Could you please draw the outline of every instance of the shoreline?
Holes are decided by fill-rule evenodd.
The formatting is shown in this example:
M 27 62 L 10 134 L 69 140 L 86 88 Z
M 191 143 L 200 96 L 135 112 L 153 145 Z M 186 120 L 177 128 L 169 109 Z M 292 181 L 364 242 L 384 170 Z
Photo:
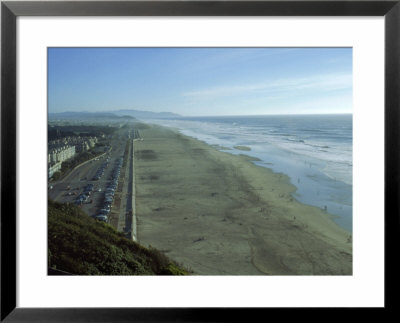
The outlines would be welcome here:
M 271 169 L 275 172 L 282 172 L 289 176 L 291 183 L 297 187 L 294 197 L 302 203 L 315 206 L 330 213 L 333 221 L 351 234 L 353 230 L 353 204 L 352 169 L 346 166 L 353 164 L 350 157 L 350 163 L 345 162 L 349 157 L 348 152 L 352 150 L 351 145 L 344 148 L 347 144 L 343 142 L 344 146 L 336 147 L 334 142 L 326 142 L 323 147 L 329 147 L 328 151 L 322 153 L 320 146 L 315 142 L 310 144 L 312 152 L 303 143 L 294 151 L 290 140 L 285 140 L 286 136 L 279 135 L 277 144 L 274 144 L 274 135 L 269 139 L 262 140 L 257 134 L 256 130 L 251 128 L 247 129 L 245 135 L 241 135 L 236 126 L 232 127 L 229 117 L 223 117 L 220 122 L 215 118 L 205 118 L 198 117 L 185 120 L 147 120 L 148 123 L 171 127 L 178 130 L 183 134 L 202 141 L 216 147 L 225 147 L 218 150 L 227 150 L 234 155 L 242 153 L 235 146 L 244 146 L 251 149 L 249 155 L 261 159 L 253 163 Z M 254 121 L 245 118 L 237 120 L 239 124 L 245 126 L 249 121 L 249 126 Z M 335 149 L 339 149 L 338 153 L 328 158 Z M 339 162 L 343 157 L 343 163 Z M 303 136 L 300 131 L 299 136 Z
M 348 207 L 348 203 L 343 203 L 333 200 L 327 200 L 326 198 L 316 203 L 314 199 L 315 195 L 319 195 L 319 191 L 315 194 L 309 195 L 309 186 L 307 192 L 307 187 L 302 184 L 302 187 L 295 183 L 295 177 L 300 182 L 300 178 L 296 176 L 290 175 L 287 171 L 274 169 L 274 163 L 267 161 L 256 153 L 253 152 L 251 147 L 242 145 L 234 145 L 231 147 L 222 146 L 218 144 L 207 142 L 207 140 L 198 138 L 194 135 L 186 134 L 184 129 L 168 126 L 164 126 L 185 136 L 192 138 L 212 147 L 219 151 L 226 151 L 233 155 L 245 156 L 248 160 L 253 162 L 256 165 L 265 168 L 274 173 L 281 173 L 289 177 L 289 182 L 297 188 L 292 194 L 292 197 L 298 201 L 299 203 L 316 207 L 328 214 L 333 221 L 351 235 L 352 235 L 352 211 L 347 211 Z M 336 179 L 318 170 L 317 173 L 323 181 L 328 179 L 337 183 Z M 346 182 L 342 182 L 342 186 L 350 185 Z M 158 123 L 152 123 L 148 121 L 150 124 L 162 126 Z
M 250 156 L 230 154 L 196 139 L 184 135 L 173 129 L 147 123 L 148 128 L 140 130 L 144 140 L 135 143 L 136 184 L 136 206 L 138 221 L 138 238 L 140 243 L 153 246 L 164 251 L 168 256 L 191 268 L 197 275 L 352 275 L 352 255 L 351 234 L 334 223 L 329 214 L 316 207 L 300 203 L 291 195 L 297 187 L 290 183 L 289 177 L 253 163 Z

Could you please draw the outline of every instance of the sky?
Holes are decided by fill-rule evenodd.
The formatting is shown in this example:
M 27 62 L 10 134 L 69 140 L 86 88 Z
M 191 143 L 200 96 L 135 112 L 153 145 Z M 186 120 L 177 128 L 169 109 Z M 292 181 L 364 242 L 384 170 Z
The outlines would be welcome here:
M 171 112 L 186 116 L 245 115 L 352 113 L 352 48 L 347 48 L 48 48 L 48 108 L 50 113 L 70 111 L 110 111 L 124 109 L 129 109 L 159 112 Z

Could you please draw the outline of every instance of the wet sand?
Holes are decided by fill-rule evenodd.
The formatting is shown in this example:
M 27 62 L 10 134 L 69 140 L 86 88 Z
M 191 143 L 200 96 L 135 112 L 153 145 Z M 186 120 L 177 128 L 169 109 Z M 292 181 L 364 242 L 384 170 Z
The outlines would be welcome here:
M 193 270 L 195 275 L 352 275 L 352 244 L 350 234 L 335 224 L 323 210 L 297 202 L 290 194 L 297 188 L 290 184 L 287 176 L 253 164 L 251 157 L 244 155 L 235 156 L 170 129 L 152 125 L 139 131 L 143 141 L 135 141 L 136 206 L 138 225 L 138 241 L 143 245 L 157 248 L 176 261 Z

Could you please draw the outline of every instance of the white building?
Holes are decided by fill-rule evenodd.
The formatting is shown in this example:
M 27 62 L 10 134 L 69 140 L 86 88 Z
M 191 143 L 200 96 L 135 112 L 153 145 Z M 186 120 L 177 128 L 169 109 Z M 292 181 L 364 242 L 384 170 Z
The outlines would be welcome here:
M 62 162 L 63 162 L 74 157 L 76 152 L 75 150 L 75 146 L 62 146 L 60 147 L 54 148 L 50 150 L 49 151 L 48 156 L 49 174 L 49 178 L 53 176 L 55 172 L 59 171 L 61 168 Z
M 60 170 L 61 170 L 61 165 L 62 163 L 60 162 L 55 164 L 54 164 L 50 166 L 49 167 L 49 178 L 51 178 L 54 174 L 55 173 Z
M 48 163 L 52 164 L 65 161 L 75 156 L 76 151 L 75 150 L 75 146 L 63 146 L 61 147 L 60 147 L 49 150 Z

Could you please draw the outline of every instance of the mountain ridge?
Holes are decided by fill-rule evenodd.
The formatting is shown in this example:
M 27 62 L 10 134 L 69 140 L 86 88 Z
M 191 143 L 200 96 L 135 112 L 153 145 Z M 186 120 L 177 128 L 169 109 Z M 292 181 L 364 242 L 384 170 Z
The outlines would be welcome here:
M 141 119 L 139 118 L 148 119 L 163 119 L 178 118 L 183 117 L 177 114 L 170 112 L 156 112 L 140 110 L 126 109 L 120 109 L 122 110 L 108 111 L 93 112 L 85 111 L 69 111 L 53 113 L 48 114 L 49 119 L 82 119 L 105 118 L 110 118 L 115 119 L 124 118 L 128 118 Z

